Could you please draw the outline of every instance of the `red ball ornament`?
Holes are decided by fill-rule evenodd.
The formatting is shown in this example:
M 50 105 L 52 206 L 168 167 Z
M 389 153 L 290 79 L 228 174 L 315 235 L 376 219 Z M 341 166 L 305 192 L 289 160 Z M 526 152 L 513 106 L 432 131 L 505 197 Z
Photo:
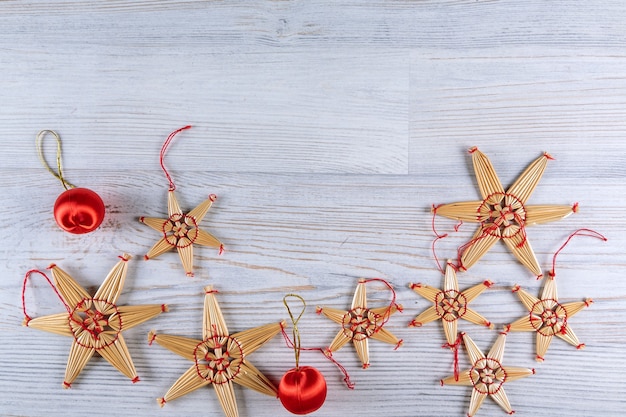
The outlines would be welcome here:
M 307 366 L 297 368 L 293 368 L 283 375 L 278 388 L 278 395 L 281 402 L 286 409 L 294 414 L 301 415 L 308 414 L 317 410 L 324 404 L 326 398 L 327 390 L 326 382 L 323 376 L 317 369 Z
M 60 195 L 57 199 L 54 206 L 54 216 L 57 223 L 62 229 L 70 233 L 77 234 L 82 234 L 90 232 L 98 228 L 104 219 L 105 211 L 105 207 L 103 201 L 97 193 L 85 188 L 71 188 Z

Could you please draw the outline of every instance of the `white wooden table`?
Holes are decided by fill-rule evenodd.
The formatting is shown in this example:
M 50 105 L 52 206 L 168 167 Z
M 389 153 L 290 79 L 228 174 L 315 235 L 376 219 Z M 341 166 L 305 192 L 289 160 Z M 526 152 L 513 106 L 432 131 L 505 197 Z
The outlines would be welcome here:
M 476 145 L 490 157 L 506 188 L 543 150 L 555 156 L 531 200 L 532 204 L 580 204 L 580 212 L 562 221 L 527 229 L 542 268 L 549 269 L 553 253 L 571 232 L 584 226 L 606 234 L 608 241 L 575 238 L 558 259 L 559 297 L 564 302 L 593 298 L 596 302 L 569 322 L 587 348 L 581 351 L 555 339 L 543 364 L 534 362 L 534 334 L 510 333 L 504 364 L 537 368 L 537 375 L 505 385 L 518 416 L 622 416 L 626 410 L 626 282 L 624 276 L 626 237 L 626 6 L 621 0 L 589 2 L 549 1 L 407 1 L 387 2 L 313 1 L 199 2 L 177 1 L 0 1 L 0 157 L 2 278 L 0 282 L 0 414 L 4 416 L 223 416 L 213 389 L 200 389 L 159 409 L 155 402 L 190 364 L 159 345 L 147 346 L 148 330 L 200 339 L 204 285 L 215 285 L 229 329 L 236 331 L 287 318 L 281 297 L 295 291 L 310 304 L 300 326 L 305 346 L 328 346 L 339 327 L 314 313 L 315 304 L 348 309 L 358 277 L 390 280 L 405 311 L 392 317 L 386 327 L 405 341 L 399 351 L 384 343 L 371 342 L 372 367 L 362 370 L 351 345 L 334 354 L 349 371 L 357 389 L 348 391 L 335 367 L 318 353 L 303 353 L 301 361 L 324 372 L 330 391 L 319 416 L 464 416 L 468 408 L 470 387 L 439 386 L 439 380 L 453 372 L 440 323 L 410 329 L 406 325 L 429 304 L 408 289 L 408 282 L 442 284 L 431 253 L 431 204 L 479 199 L 467 149 Z M 93 358 L 69 391 L 61 386 L 71 339 L 22 327 L 21 288 L 25 271 L 57 263 L 89 289 L 96 288 L 123 251 L 134 255 L 120 304 L 168 303 L 171 311 L 124 333 L 142 382 L 133 385 L 101 358 Z M 166 158 L 184 208 L 191 209 L 211 192 L 220 196 L 202 224 L 226 243 L 224 256 L 209 248 L 196 249 L 196 278 L 185 277 L 175 252 L 147 262 L 141 258 L 158 236 L 136 220 L 141 216 L 165 216 L 167 184 L 158 164 L 159 147 L 169 132 L 186 124 L 194 125 L 174 142 Z M 489 278 L 497 284 L 474 301 L 473 307 L 497 324 L 494 330 L 461 323 L 481 349 L 488 350 L 502 325 L 522 316 L 526 310 L 509 289 L 517 282 L 536 295 L 541 284 L 498 244 L 474 267 L 459 276 L 462 288 Z M 92 234 L 77 236 L 61 232 L 52 219 L 52 206 L 62 187 L 38 162 L 34 145 L 35 134 L 46 127 L 62 134 L 66 178 L 101 194 L 108 210 L 104 224 Z M 294 364 L 292 353 L 278 336 L 249 358 L 275 383 Z M 241 416 L 288 416 L 277 400 L 236 386 Z M 25 294 L 30 314 L 39 316 L 62 311 L 62 306 L 42 280 L 33 280 Z M 437 246 L 440 258 L 453 257 L 476 229 L 468 223 Z M 370 287 L 370 303 L 384 306 L 389 295 L 379 284 Z M 489 398 L 477 415 L 505 415 Z M 451 232 L 455 222 L 437 219 L 442 232 Z M 469 367 L 464 349 L 460 355 L 460 367 Z M 52 141 L 48 137 L 47 156 L 53 158 Z

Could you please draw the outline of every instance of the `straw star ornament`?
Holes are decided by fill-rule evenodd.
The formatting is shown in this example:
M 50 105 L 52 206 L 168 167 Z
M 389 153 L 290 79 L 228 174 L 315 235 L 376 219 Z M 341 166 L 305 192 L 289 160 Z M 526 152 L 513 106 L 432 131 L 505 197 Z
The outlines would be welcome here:
M 509 188 L 505 191 L 489 159 L 474 146 L 470 151 L 482 200 L 445 204 L 434 208 L 436 214 L 456 220 L 479 223 L 479 227 L 470 241 L 460 249 L 459 269 L 466 270 L 476 263 L 498 240 L 502 240 L 518 260 L 538 277 L 543 274 L 526 234 L 526 226 L 551 222 L 562 219 L 577 211 L 577 203 L 572 206 L 558 205 L 525 205 L 542 177 L 549 160 L 553 159 L 547 152 L 533 162 L 529 166 Z
M 174 194 L 174 190 L 170 189 L 168 193 L 168 218 L 140 217 L 139 221 L 164 234 L 149 251 L 145 256 L 146 260 L 154 258 L 175 248 L 178 253 L 187 276 L 193 277 L 193 244 L 218 248 L 220 255 L 223 251 L 223 244 L 211 234 L 199 228 L 199 224 L 206 214 L 216 197 L 212 195 L 188 213 L 183 213 Z
M 249 361 L 247 357 L 266 343 L 284 328 L 285 322 L 270 324 L 232 334 L 228 330 L 215 295 L 216 291 L 210 286 L 206 286 L 205 293 L 203 323 L 203 339 L 201 340 L 149 332 L 149 344 L 155 341 L 160 345 L 193 362 L 192 366 L 176 381 L 162 398 L 156 400 L 162 408 L 165 403 L 185 395 L 199 388 L 209 385 L 213 386 L 226 417 L 238 417 L 238 411 L 233 382 L 267 395 L 276 397 L 278 393 L 277 388 L 256 368 Z
M 24 281 L 24 291 L 31 272 L 37 272 L 46 278 L 66 307 L 67 312 L 35 318 L 31 318 L 26 312 L 24 298 L 22 297 L 25 317 L 24 325 L 30 327 L 73 338 L 63 384 L 63 388 L 69 388 L 84 368 L 92 356 L 97 353 L 103 357 L 118 370 L 134 382 L 140 381 L 123 337 L 122 332 L 138 325 L 154 317 L 167 310 L 167 306 L 163 304 L 131 306 L 119 306 L 115 304 L 121 293 L 127 273 L 127 263 L 131 256 L 123 253 L 120 260 L 107 276 L 93 297 L 67 273 L 54 264 L 50 265 L 54 281 L 54 285 L 44 273 L 36 270 L 28 271 Z
M 327 356 L 340 349 L 347 343 L 352 341 L 364 369 L 370 367 L 369 354 L 369 339 L 371 338 L 394 345 L 396 350 L 404 342 L 383 327 L 392 314 L 402 310 L 402 306 L 395 303 L 395 294 L 390 284 L 381 279 L 373 279 L 365 280 L 361 279 L 357 285 L 351 307 L 348 311 L 324 307 L 317 307 L 317 313 L 322 314 L 342 326 L 334 339 L 326 350 Z M 393 293 L 393 299 L 389 306 L 371 309 L 367 307 L 366 282 L 379 281 L 384 283 Z
M 213 194 L 188 213 L 182 211 L 174 192 L 176 187 L 164 164 L 165 152 L 176 134 L 192 127 L 186 126 L 171 133 L 163 144 L 160 155 L 160 164 L 169 182 L 168 203 L 168 218 L 140 217 L 139 221 L 147 225 L 163 235 L 153 246 L 145 256 L 146 260 L 154 258 L 175 248 L 178 253 L 187 276 L 193 276 L 193 244 L 219 248 L 219 254 L 223 254 L 223 245 L 216 237 L 200 228 L 199 224 L 203 219 L 217 197 Z
M 589 299 L 584 301 L 561 304 L 558 301 L 556 281 L 553 276 L 546 276 L 541 298 L 537 298 L 522 289 L 517 285 L 511 290 L 518 295 L 520 300 L 529 311 L 529 314 L 506 326 L 504 331 L 535 331 L 537 335 L 536 346 L 536 360 L 542 362 L 554 336 L 560 338 L 580 350 L 586 346 L 581 343 L 569 324 L 568 320 L 583 309 L 590 306 L 593 301 Z
M 557 256 L 574 236 L 584 236 L 597 238 L 606 241 L 606 237 L 590 229 L 579 229 L 568 237 L 566 241 L 553 256 L 552 269 L 545 275 L 543 291 L 540 298 L 535 297 L 516 285 L 512 288 L 512 292 L 516 293 L 522 303 L 530 313 L 505 327 L 505 331 L 536 331 L 536 360 L 542 363 L 552 341 L 555 336 L 580 349 L 586 347 L 579 340 L 569 324 L 569 319 L 594 302 L 590 298 L 583 301 L 561 304 L 558 300 L 555 266 Z
M 422 325 L 432 321 L 441 319 L 445 335 L 449 346 L 453 346 L 458 336 L 457 327 L 458 320 L 462 318 L 470 322 L 488 327 L 493 329 L 492 323 L 469 307 L 469 303 L 477 297 L 486 289 L 493 285 L 492 281 L 487 281 L 469 288 L 463 291 L 459 291 L 456 272 L 450 260 L 448 262 L 445 269 L 443 290 L 426 285 L 410 283 L 409 287 L 418 294 L 430 301 L 433 305 L 416 317 L 409 325 L 411 327 L 421 327 Z
M 458 375 L 454 375 L 441 380 L 441 385 L 455 385 L 472 386 L 472 390 L 468 416 L 473 417 L 477 412 L 485 399 L 488 395 L 509 414 L 514 414 L 504 388 L 504 384 L 508 382 L 529 376 L 535 373 L 534 369 L 504 366 L 502 364 L 506 338 L 506 334 L 501 333 L 487 355 L 484 355 L 468 335 L 461 333 L 462 338 L 472 365 L 469 369 L 462 371 Z

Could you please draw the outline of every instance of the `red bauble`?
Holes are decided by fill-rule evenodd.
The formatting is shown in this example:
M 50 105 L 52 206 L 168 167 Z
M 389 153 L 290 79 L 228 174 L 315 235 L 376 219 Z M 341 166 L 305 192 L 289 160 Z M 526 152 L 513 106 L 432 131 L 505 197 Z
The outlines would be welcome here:
M 98 194 L 86 188 L 72 188 L 62 193 L 57 199 L 54 206 L 54 216 L 56 221 L 61 228 L 66 231 L 75 234 L 82 234 L 90 232 L 98 228 L 104 219 L 105 211 L 104 203 Z
M 307 366 L 297 368 L 293 368 L 283 375 L 278 388 L 278 395 L 281 402 L 286 409 L 294 414 L 303 415 L 316 411 L 322 406 L 325 401 L 327 390 L 326 382 L 323 376 L 317 369 Z

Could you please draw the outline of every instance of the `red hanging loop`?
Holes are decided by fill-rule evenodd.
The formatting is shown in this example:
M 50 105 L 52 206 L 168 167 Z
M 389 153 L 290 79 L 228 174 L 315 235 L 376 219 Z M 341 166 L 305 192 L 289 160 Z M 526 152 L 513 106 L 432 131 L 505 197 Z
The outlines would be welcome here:
M 433 203 L 431 211 L 432 213 L 431 226 L 432 230 L 435 237 L 432 242 L 431 246 L 431 250 L 438 269 L 442 274 L 445 274 L 445 270 L 442 266 L 438 256 L 437 255 L 435 247 L 438 241 L 449 236 L 449 233 L 440 234 L 436 229 L 435 222 L 435 218 L 438 210 L 441 205 L 434 205 Z M 454 232 L 458 232 L 463 222 L 462 220 L 459 220 L 457 224 L 455 224 L 454 228 Z M 458 270 L 457 266 L 451 263 L 447 263 L 450 265 L 456 270 Z
M 574 236 L 582 236 L 593 237 L 605 241 L 609 240 L 605 236 L 591 229 L 583 228 L 577 230 L 571 234 L 569 236 L 559 249 L 554 253 L 552 263 L 552 268 L 548 275 L 553 278 L 555 275 L 555 271 L 556 259 L 559 254 L 569 243 Z
M 168 147 L 176 135 L 180 132 L 184 130 L 189 129 L 193 126 L 187 125 L 172 132 L 164 142 L 160 152 L 160 163 L 161 167 L 164 172 L 166 177 L 169 182 L 169 190 L 172 191 L 176 189 L 176 187 L 171 177 L 164 164 L 164 157 Z
M 71 310 L 61 295 L 56 287 L 45 273 L 36 269 L 33 269 L 26 272 L 24 279 L 23 284 L 21 295 L 23 312 L 25 319 L 25 324 L 28 325 L 28 323 L 32 318 L 27 314 L 26 309 L 25 294 L 27 281 L 32 273 L 37 273 L 44 277 L 48 283 L 52 288 L 65 307 L 69 314 Z
M 448 235 L 447 233 L 443 234 L 439 234 L 436 229 L 435 224 L 436 213 L 440 205 L 436 206 L 433 203 L 432 208 L 432 216 L 431 227 L 435 237 L 432 242 L 431 248 L 434 259 L 437 267 L 442 274 L 445 274 L 443 267 L 442 267 L 436 252 L 435 246 L 437 241 L 447 237 Z M 455 227 L 455 231 L 459 228 Z
M 392 299 L 389 304 L 389 305 L 385 311 L 382 316 L 383 318 L 378 328 L 379 329 L 383 327 L 389 320 L 391 315 L 391 311 L 393 307 L 396 307 L 398 311 L 402 312 L 402 306 L 396 303 L 396 293 L 390 283 L 383 279 L 379 278 L 372 278 L 370 279 L 366 279 L 362 281 L 363 283 L 374 282 L 382 282 L 392 293 Z

